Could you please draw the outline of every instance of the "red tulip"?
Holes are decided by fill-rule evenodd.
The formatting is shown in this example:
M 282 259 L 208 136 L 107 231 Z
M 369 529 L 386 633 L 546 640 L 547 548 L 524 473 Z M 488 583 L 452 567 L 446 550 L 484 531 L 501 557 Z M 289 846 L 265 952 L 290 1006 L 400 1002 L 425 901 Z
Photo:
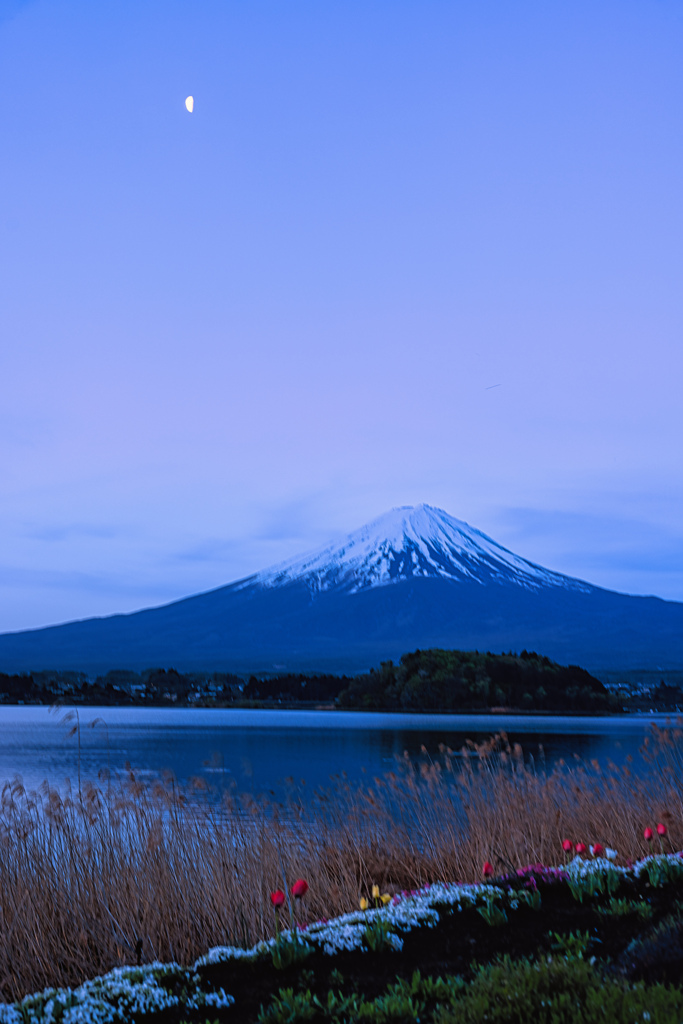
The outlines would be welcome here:
M 567 853 L 571 852 L 573 848 L 573 841 L 566 839 L 562 843 L 563 852 Z
M 283 891 L 279 890 L 271 893 L 270 896 L 271 901 L 274 907 L 279 908 L 284 904 L 285 900 L 285 895 Z
M 602 855 L 605 853 L 605 849 L 603 845 L 599 843 L 595 843 L 591 848 L 591 852 L 593 856 L 597 857 Z
M 306 880 L 302 879 L 298 879 L 292 886 L 291 890 L 294 897 L 298 899 L 303 897 L 308 890 L 309 886 Z
M 661 837 L 667 835 L 667 828 L 663 823 L 659 823 L 656 827 L 657 834 Z
M 581 842 L 577 843 L 575 848 L 577 854 L 583 854 L 587 852 L 587 848 L 585 844 Z
M 653 831 L 650 827 L 646 827 L 643 833 L 644 838 L 649 842 L 652 841 L 654 835 Z
M 484 877 L 489 877 L 493 875 L 494 871 L 493 865 L 490 862 L 486 861 L 483 866 L 482 871 Z

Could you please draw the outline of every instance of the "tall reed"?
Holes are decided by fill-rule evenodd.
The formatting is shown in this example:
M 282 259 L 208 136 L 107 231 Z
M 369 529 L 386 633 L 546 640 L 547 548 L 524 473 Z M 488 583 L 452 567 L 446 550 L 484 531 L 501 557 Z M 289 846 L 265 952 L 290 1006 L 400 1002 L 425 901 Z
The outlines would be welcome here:
M 642 836 L 644 826 L 664 820 L 672 847 L 683 847 L 683 732 L 679 729 L 654 730 L 637 765 L 561 764 L 548 772 L 524 761 L 522 751 L 502 734 L 481 745 L 470 743 L 457 755 L 443 747 L 440 758 L 415 764 L 406 757 L 392 771 L 359 787 L 336 777 L 329 788 L 305 798 L 295 788 L 284 802 L 251 799 L 230 791 L 220 800 L 208 800 L 199 783 L 183 791 L 170 776 L 145 785 L 132 773 L 119 785 L 87 783 L 61 792 L 47 783 L 30 793 L 18 778 L 4 786 L 0 800 L 0 996 L 8 1001 L 49 985 L 73 985 L 120 964 L 157 959 L 189 963 L 215 944 L 250 945 L 274 931 L 270 892 L 303 875 L 311 884 L 304 906 L 309 921 L 354 909 L 374 882 L 390 892 L 416 888 L 433 881 L 479 880 L 482 862 L 489 860 L 501 871 L 534 863 L 558 863 L 564 837 L 614 847 L 622 862 L 645 854 L 649 848 Z

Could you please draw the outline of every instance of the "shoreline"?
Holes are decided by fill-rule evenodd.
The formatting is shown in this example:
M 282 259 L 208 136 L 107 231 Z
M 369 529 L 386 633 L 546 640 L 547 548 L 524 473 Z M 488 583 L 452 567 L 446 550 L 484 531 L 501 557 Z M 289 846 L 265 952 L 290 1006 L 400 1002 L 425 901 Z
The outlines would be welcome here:
M 82 709 L 210 711 L 278 711 L 327 712 L 335 714 L 394 715 L 407 717 L 426 716 L 481 718 L 491 717 L 595 719 L 617 720 L 637 717 L 664 716 L 671 719 L 683 716 L 683 709 L 636 708 L 617 712 L 580 710 L 524 709 L 511 707 L 465 708 L 454 709 L 450 708 L 339 708 L 331 704 L 322 704 L 318 702 L 279 702 L 257 701 L 224 703 L 218 702 L 202 702 L 182 703 L 166 701 L 143 703 L 127 702 L 123 703 L 77 702 L 0 701 L 0 708 L 44 708 L 69 711 Z

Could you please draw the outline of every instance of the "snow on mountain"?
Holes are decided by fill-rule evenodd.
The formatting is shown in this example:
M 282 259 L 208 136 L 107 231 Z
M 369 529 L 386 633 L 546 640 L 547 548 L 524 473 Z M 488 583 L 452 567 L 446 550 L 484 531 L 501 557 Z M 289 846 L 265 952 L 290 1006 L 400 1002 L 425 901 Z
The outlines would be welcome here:
M 352 533 L 342 543 L 329 545 L 322 550 L 291 559 L 249 578 L 238 585 L 271 588 L 302 581 L 313 593 L 338 588 L 353 593 L 418 577 L 436 577 L 457 581 L 470 580 L 484 585 L 489 583 L 510 584 L 536 591 L 544 587 L 555 587 L 587 593 L 594 589 L 587 583 L 546 569 L 516 555 L 478 530 L 438 509 L 424 504 L 393 509 Z

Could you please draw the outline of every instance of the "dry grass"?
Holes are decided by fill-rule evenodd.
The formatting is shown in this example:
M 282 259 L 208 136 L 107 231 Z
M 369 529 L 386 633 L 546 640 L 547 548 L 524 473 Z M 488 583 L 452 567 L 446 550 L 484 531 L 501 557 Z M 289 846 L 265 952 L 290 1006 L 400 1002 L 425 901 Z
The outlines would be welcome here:
M 311 885 L 302 910 L 308 920 L 334 916 L 356 907 L 358 899 L 375 882 L 392 891 L 416 888 L 430 881 L 478 880 L 483 861 L 490 860 L 501 870 L 537 862 L 558 863 L 562 838 L 600 843 L 618 849 L 621 862 L 646 854 L 643 827 L 665 820 L 673 847 L 683 848 L 683 731 L 655 730 L 638 766 L 561 765 L 549 773 L 525 767 L 520 748 L 511 749 L 504 734 L 479 747 L 470 745 L 461 759 L 445 749 L 438 763 L 427 758 L 418 768 L 406 761 L 393 772 L 359 789 L 339 778 L 330 790 L 303 801 L 295 796 L 284 805 L 246 801 L 231 794 L 219 802 L 206 800 L 199 791 L 182 793 L 170 778 L 145 787 L 132 775 L 119 789 L 84 784 L 78 792 L 60 793 L 46 784 L 36 793 L 27 792 L 19 780 L 4 787 L 0 811 L 0 995 L 9 1000 L 50 985 L 72 985 L 121 964 L 156 959 L 189 963 L 215 944 L 250 944 L 272 933 L 274 921 L 268 893 L 303 875 Z

